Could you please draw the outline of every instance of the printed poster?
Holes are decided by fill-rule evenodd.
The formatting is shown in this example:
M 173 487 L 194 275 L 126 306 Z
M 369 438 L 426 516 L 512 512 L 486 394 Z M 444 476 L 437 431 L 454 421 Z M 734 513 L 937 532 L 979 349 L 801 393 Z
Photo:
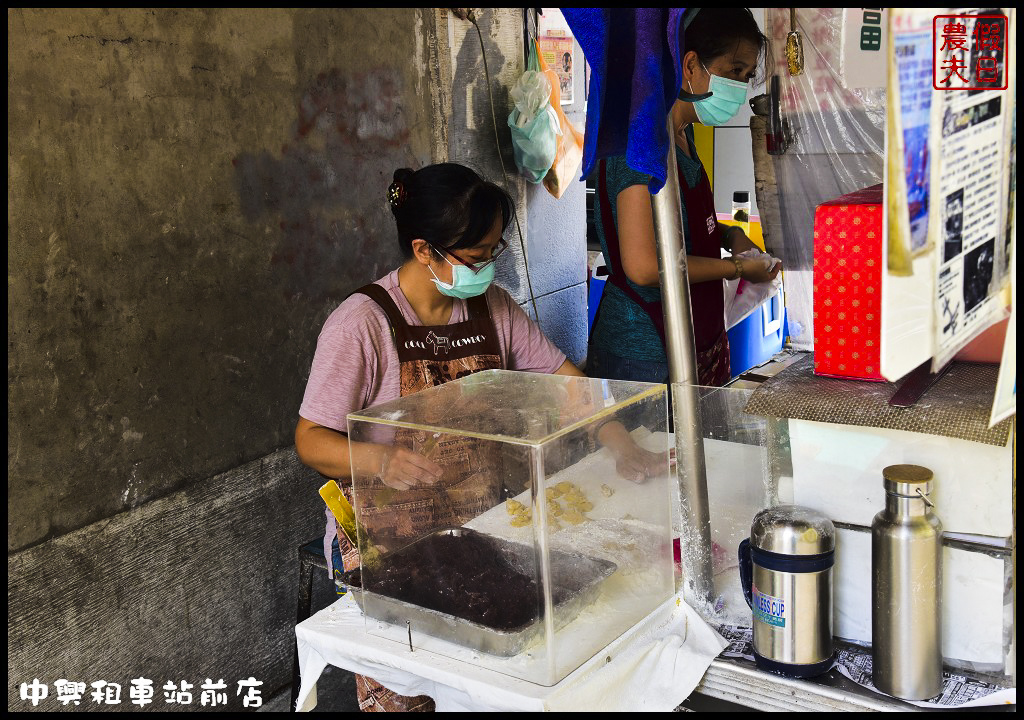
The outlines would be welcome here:
M 1016 182 L 1016 116 L 1014 112 L 1010 129 L 1009 166 L 1012 170 L 1010 174 L 1010 190 L 1009 197 L 1010 225 L 1008 236 L 1010 240 L 1009 254 L 1011 259 L 1010 284 L 1011 310 L 998 378 L 990 425 L 994 425 L 1015 413 L 1016 371 L 1015 353 L 1016 349 L 1015 337 L 1016 319 Z M 1014 19 L 1011 25 L 1010 51 L 1015 53 Z M 1015 65 L 1010 67 L 1010 86 L 1015 88 Z
M 900 115 L 904 156 L 911 254 L 916 255 L 926 249 L 928 236 L 929 192 L 930 169 L 928 147 L 932 89 L 929 81 L 931 76 L 931 28 L 929 22 L 927 27 L 896 34 L 894 38 L 894 48 L 898 69 L 900 101 Z
M 573 61 L 573 54 L 574 38 L 565 31 L 558 28 L 548 28 L 538 39 L 541 54 L 549 69 L 553 70 L 558 77 L 561 96 L 560 105 L 573 104 L 573 76 L 574 72 Z
M 927 9 L 895 8 L 890 12 L 891 62 L 889 69 L 889 101 L 887 109 L 886 140 L 887 263 L 889 274 L 905 277 L 913 275 L 913 259 L 926 253 L 929 248 L 929 192 L 930 172 L 929 135 L 932 93 L 932 22 L 936 11 Z
M 933 372 L 941 368 L 966 344 L 993 323 L 1005 317 L 1001 291 L 1009 271 L 1009 239 L 1007 231 L 1007 204 L 1009 192 L 1009 135 L 1013 96 L 1005 89 L 987 89 L 1005 81 L 994 62 L 1006 57 L 985 54 L 974 47 L 981 45 L 982 29 L 994 21 L 960 15 L 968 11 L 952 11 L 953 19 L 936 18 L 933 41 L 935 48 L 931 124 L 931 147 L 935 149 L 930 178 L 931 212 L 931 234 L 935 247 L 936 304 L 934 308 L 935 328 Z M 1000 9 L 974 10 L 970 15 L 999 15 Z M 1001 32 L 1008 33 L 1008 23 L 1003 22 Z M 942 89 L 946 86 L 966 89 Z

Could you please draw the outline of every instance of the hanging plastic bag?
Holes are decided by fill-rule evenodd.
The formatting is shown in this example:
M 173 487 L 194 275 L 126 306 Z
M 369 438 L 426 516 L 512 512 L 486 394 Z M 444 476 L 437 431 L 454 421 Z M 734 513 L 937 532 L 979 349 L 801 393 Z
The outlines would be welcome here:
M 527 69 L 510 92 L 516 106 L 508 117 L 507 123 L 511 131 L 515 161 L 521 173 L 533 184 L 540 183 L 548 173 L 555 159 L 558 148 L 559 120 L 549 100 L 552 92 L 552 85 L 548 77 L 540 71 L 539 58 L 535 47 L 532 46 Z
M 584 135 L 577 131 L 561 109 L 559 80 L 557 74 L 547 66 L 534 42 L 534 46 L 541 72 L 547 77 L 551 86 L 550 105 L 558 119 L 557 150 L 549 170 L 543 180 L 545 188 L 556 198 L 560 198 L 567 188 L 569 183 L 573 181 L 582 161 Z
M 723 283 L 725 296 L 725 313 L 726 329 L 730 329 L 745 319 L 769 299 L 781 290 L 782 280 L 780 273 L 772 281 L 763 283 L 752 283 L 742 278 L 734 280 L 728 280 Z M 740 253 L 739 257 L 759 258 L 765 262 L 767 269 L 771 269 L 779 260 L 766 253 L 753 249 Z

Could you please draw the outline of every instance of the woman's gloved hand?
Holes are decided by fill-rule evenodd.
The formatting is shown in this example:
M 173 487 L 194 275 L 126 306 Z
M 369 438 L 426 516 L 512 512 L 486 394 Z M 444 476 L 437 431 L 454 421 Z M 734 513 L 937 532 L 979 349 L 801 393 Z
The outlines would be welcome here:
M 382 447 L 380 478 L 383 483 L 389 487 L 399 490 L 404 490 L 423 485 L 431 485 L 439 481 L 443 473 L 443 469 L 439 465 L 428 458 L 414 451 L 400 447 Z
M 597 434 L 598 442 L 612 452 L 615 459 L 618 474 L 625 479 L 638 483 L 642 483 L 665 472 L 669 462 L 670 454 L 663 452 L 658 453 L 649 451 L 637 445 L 624 426 L 619 421 L 610 421 L 601 426 Z
M 748 251 L 733 257 L 738 258 L 743 268 L 742 278 L 752 283 L 765 283 L 774 280 L 782 269 L 782 261 L 758 251 Z
M 636 483 L 644 483 L 647 479 L 663 474 L 667 468 L 668 452 L 655 453 L 644 449 L 634 443 L 626 446 L 619 451 L 612 450 L 616 460 L 616 469 L 620 476 Z

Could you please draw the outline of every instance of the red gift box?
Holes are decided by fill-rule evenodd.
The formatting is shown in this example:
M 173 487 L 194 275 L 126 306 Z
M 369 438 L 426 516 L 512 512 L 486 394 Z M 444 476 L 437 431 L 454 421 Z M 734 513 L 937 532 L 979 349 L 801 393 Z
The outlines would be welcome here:
M 815 211 L 813 279 L 814 341 L 815 374 L 878 381 L 884 381 L 880 368 L 881 302 L 883 216 L 883 185 L 879 184 L 820 204 Z

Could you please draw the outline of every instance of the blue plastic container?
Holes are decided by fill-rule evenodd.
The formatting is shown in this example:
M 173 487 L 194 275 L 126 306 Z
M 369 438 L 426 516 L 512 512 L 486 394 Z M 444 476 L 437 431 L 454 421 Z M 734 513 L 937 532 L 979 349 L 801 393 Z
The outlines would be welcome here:
M 731 376 L 736 377 L 750 369 L 766 362 L 782 349 L 785 336 L 785 312 L 781 292 L 770 298 L 745 319 L 727 331 L 730 347 Z
M 588 297 L 588 335 L 592 330 L 596 314 L 604 289 L 606 283 L 606 279 L 591 275 L 589 278 Z

